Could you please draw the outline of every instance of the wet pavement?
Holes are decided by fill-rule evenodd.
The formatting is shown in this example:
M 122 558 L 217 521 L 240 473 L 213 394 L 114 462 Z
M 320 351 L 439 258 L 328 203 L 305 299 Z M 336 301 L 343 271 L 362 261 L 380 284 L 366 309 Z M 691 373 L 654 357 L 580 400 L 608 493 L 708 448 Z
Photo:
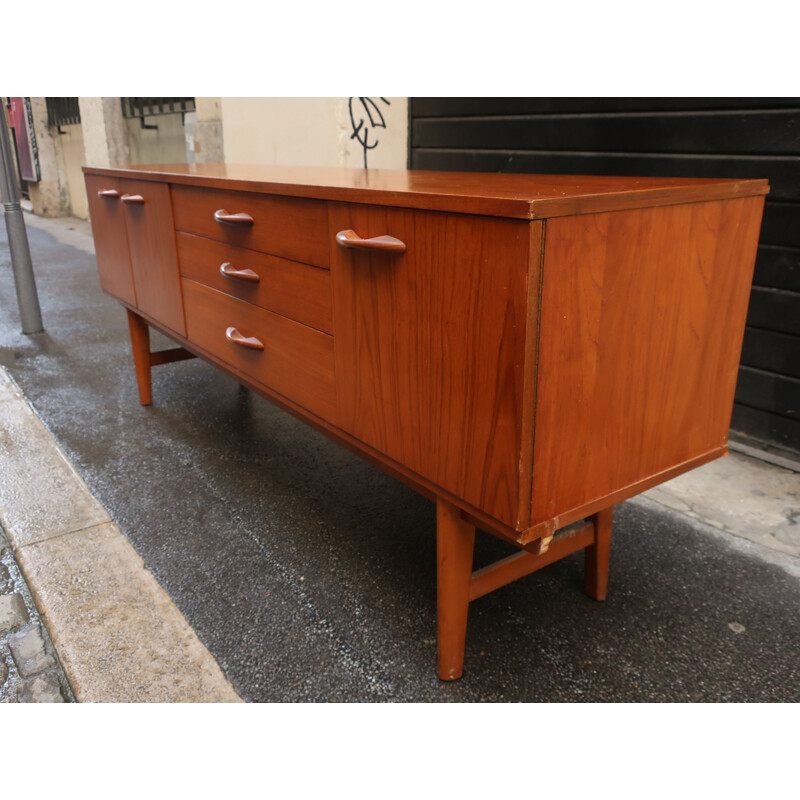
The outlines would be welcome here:
M 616 514 L 608 600 L 598 604 L 582 594 L 582 560 L 579 553 L 471 604 L 464 679 L 449 685 L 436 679 L 434 505 L 197 359 L 153 368 L 154 406 L 139 406 L 123 308 L 100 291 L 93 256 L 32 227 L 29 232 L 46 334 L 21 336 L 4 231 L 0 239 L 0 359 L 83 478 L 178 607 L 244 700 L 256 701 L 800 701 L 800 585 L 797 559 L 729 536 L 645 500 L 622 503 Z M 509 553 L 508 547 L 483 533 L 476 549 L 476 565 Z M 154 346 L 168 342 L 154 335 Z

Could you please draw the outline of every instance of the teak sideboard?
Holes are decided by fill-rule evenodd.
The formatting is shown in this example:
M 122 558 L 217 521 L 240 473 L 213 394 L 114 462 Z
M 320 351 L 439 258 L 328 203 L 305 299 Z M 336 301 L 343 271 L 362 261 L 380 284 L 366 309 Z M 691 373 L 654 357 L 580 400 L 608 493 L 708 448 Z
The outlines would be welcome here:
M 613 504 L 724 454 L 767 181 L 514 175 L 199 165 L 157 165 L 125 168 L 84 168 L 102 288 L 127 308 L 140 400 L 151 404 L 150 366 L 197 355 L 437 502 L 439 677 L 452 680 L 461 676 L 469 601 L 584 548 L 587 594 L 601 601 L 606 595 Z M 519 551 L 492 566 L 472 572 L 475 526 L 516 546 Z M 172 337 L 178 348 L 150 352 L 149 325 Z

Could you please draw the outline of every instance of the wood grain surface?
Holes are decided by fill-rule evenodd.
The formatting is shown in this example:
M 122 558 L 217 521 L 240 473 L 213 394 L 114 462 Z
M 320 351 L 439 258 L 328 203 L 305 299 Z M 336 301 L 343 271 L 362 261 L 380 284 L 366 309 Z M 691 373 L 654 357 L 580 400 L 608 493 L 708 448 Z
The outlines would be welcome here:
M 171 329 L 182 334 L 186 332 L 182 301 L 169 187 L 149 182 L 122 180 L 119 185 L 124 194 L 141 195 L 144 199 L 143 204 L 123 204 L 131 262 L 136 290 L 136 306 Z
M 556 219 L 546 223 L 532 493 L 532 525 L 556 518 L 679 464 L 725 448 L 764 198 L 753 198 Z
M 800 387 L 790 381 L 800 367 L 800 181 L 800 97 L 623 98 L 412 98 L 409 103 L 409 164 L 413 169 L 494 172 L 623 175 L 717 178 L 768 179 L 770 190 L 764 210 L 762 234 L 756 261 L 749 317 L 744 338 L 742 363 L 760 371 L 739 373 L 731 427 L 739 433 L 800 452 Z M 790 356 L 778 355 L 771 345 L 796 351 Z
M 122 169 L 84 167 L 84 172 L 91 175 L 128 176 L 180 185 L 281 195 L 287 198 L 302 197 L 396 207 L 530 219 L 630 208 L 765 194 L 769 190 L 766 180 L 735 180 L 696 178 L 655 178 L 566 175 L 535 175 L 414 170 L 375 170 L 220 164 L 159 164 L 128 167 Z M 268 250 L 279 255 L 293 256 L 287 253 Z M 203 231 L 181 227 L 197 234 Z M 229 207 L 229 212 L 246 209 Z M 314 264 L 313 259 L 298 257 Z
M 330 204 L 330 232 L 351 229 L 364 238 L 389 234 L 406 243 L 406 253 L 369 253 L 333 246 L 331 258 L 334 295 L 339 427 L 451 493 L 513 527 L 519 527 L 519 491 L 525 338 L 531 321 L 527 315 L 527 287 L 530 228 L 526 222 L 340 204 Z
M 181 274 L 205 285 L 325 332 L 332 333 L 332 307 L 330 274 L 328 270 L 226 244 L 198 236 L 179 232 L 177 236 L 178 255 Z M 238 269 L 251 269 L 260 279 L 256 282 L 223 276 L 220 271 L 221 264 L 228 262 Z
M 105 177 L 86 176 L 86 186 L 101 287 L 109 294 L 132 305 L 136 305 L 136 299 L 127 233 L 123 206 L 119 199 L 122 193 L 119 180 Z M 97 193 L 112 189 L 116 195 L 102 197 Z
M 325 203 L 287 197 L 275 197 L 242 192 L 221 191 L 175 186 L 173 190 L 174 210 L 177 230 L 195 234 L 227 243 L 322 267 L 328 267 L 329 249 L 327 234 L 327 215 Z M 232 214 L 244 213 L 253 218 L 252 224 L 242 225 L 218 222 L 214 213 L 223 209 Z
M 183 285 L 192 320 L 186 341 L 245 381 L 314 415 L 316 426 L 417 488 L 455 503 L 483 528 L 528 547 L 539 537 L 724 453 L 745 310 L 763 196 L 664 206 L 654 193 L 657 181 L 636 198 L 654 207 L 531 221 L 335 202 L 326 203 L 175 187 L 190 228 L 199 206 L 207 206 L 206 223 L 216 231 L 213 213 L 224 195 L 227 212 L 252 214 L 255 224 L 237 230 L 254 230 L 262 207 L 274 210 L 273 229 L 289 248 L 301 241 L 284 225 L 286 208 L 308 209 L 306 240 L 324 241 L 329 270 L 179 231 Z M 175 239 L 162 174 L 157 180 L 119 181 L 122 191 L 144 197 L 144 205 L 126 207 L 135 282 L 158 296 L 126 301 L 146 318 L 179 333 L 161 295 L 169 295 L 173 271 L 163 268 Z M 337 244 L 336 233 L 346 230 L 363 239 L 393 237 L 405 244 L 405 252 L 362 252 Z M 604 183 L 566 176 L 563 182 L 537 183 L 583 202 Z M 426 185 L 406 176 L 418 195 L 452 186 L 462 199 L 478 196 L 477 184 L 436 178 Z M 223 261 L 260 274 L 257 284 L 219 275 Z M 479 195 L 494 200 L 510 187 L 501 181 L 484 185 Z M 625 179 L 610 179 L 609 195 L 635 192 Z M 228 339 L 264 342 L 264 353 L 248 352 Z M 718 188 L 691 181 L 692 190 L 714 198 Z M 381 187 L 382 177 L 371 172 L 361 177 Z M 570 180 L 583 188 L 570 195 Z
M 333 350 L 333 340 L 331 336 L 184 278 L 182 282 L 186 309 L 188 339 L 235 369 L 322 417 L 333 418 L 336 408 Z M 225 338 L 228 327 L 234 327 L 245 337 L 255 337 L 263 343 L 264 350 L 260 351 L 238 346 Z

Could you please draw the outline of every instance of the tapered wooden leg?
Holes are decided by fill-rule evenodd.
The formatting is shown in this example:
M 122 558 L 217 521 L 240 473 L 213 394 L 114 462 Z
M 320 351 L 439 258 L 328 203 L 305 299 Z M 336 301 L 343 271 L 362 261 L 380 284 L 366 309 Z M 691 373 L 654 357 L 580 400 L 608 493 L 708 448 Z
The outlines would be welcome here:
M 604 600 L 607 593 L 609 564 L 613 514 L 613 506 L 592 515 L 590 519 L 594 526 L 595 536 L 595 543 L 585 548 L 585 593 L 597 601 Z
M 443 680 L 454 680 L 462 676 L 475 536 L 475 527 L 464 521 L 458 509 L 445 500 L 439 499 L 437 503 L 437 584 L 438 606 L 438 675 Z
M 130 310 L 127 310 L 128 319 L 133 356 L 141 405 L 152 405 L 151 370 L 149 326 L 144 319 Z

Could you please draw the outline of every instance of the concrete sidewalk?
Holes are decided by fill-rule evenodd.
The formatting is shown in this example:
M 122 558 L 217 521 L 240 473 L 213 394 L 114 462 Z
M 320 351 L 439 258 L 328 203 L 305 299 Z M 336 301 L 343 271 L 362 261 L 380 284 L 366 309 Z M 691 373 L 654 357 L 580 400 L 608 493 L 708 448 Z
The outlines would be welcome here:
M 27 218 L 47 333 L 29 338 L 19 334 L 13 291 L 0 295 L 0 360 L 14 381 L 0 373 L 0 429 L 7 433 L 0 456 L 0 515 L 78 700 L 524 700 L 799 700 L 800 480 L 799 474 L 737 454 L 694 471 L 618 508 L 609 594 L 606 604 L 595 604 L 580 593 L 580 561 L 575 556 L 483 599 L 471 611 L 465 678 L 451 686 L 435 679 L 435 543 L 431 504 L 198 361 L 162 366 L 154 374 L 154 407 L 139 407 L 122 309 L 98 290 L 88 226 L 77 221 Z M 476 557 L 484 561 L 504 552 L 501 543 L 483 536 Z M 0 275 L 10 278 L 4 241 L 0 239 Z
M 93 496 L 5 371 L 0 367 L 0 523 L 46 625 L 77 701 L 198 702 L 239 700 L 216 663 L 105 510 Z M 25 666 L 12 647 L 5 659 L 12 679 L 15 671 L 25 678 Z M 7 630 L 22 629 L 28 620 L 19 616 Z M 42 657 L 34 674 L 42 673 L 51 665 Z M 42 694 L 43 701 L 58 699 L 58 694 Z

